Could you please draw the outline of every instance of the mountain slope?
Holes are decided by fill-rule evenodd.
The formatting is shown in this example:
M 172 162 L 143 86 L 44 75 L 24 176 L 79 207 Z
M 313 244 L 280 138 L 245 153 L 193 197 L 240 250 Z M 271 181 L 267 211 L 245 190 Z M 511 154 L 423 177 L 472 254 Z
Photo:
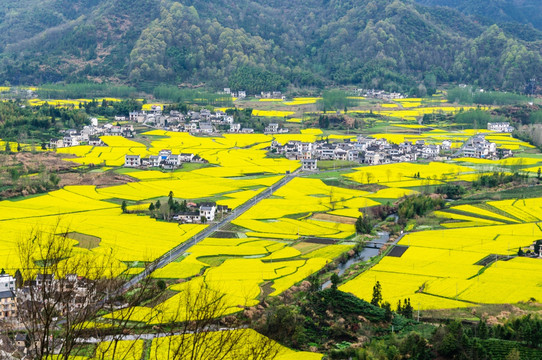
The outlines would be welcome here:
M 542 3 L 538 0 L 417 0 L 420 4 L 435 6 L 444 6 L 454 8 L 466 14 L 475 15 L 492 24 L 496 23 L 515 22 L 523 24 L 529 24 L 542 31 Z
M 482 86 L 517 90 L 524 86 L 524 80 L 542 73 L 541 42 L 520 36 L 505 27 L 490 27 L 462 14 L 456 9 L 420 5 L 412 0 L 304 0 L 300 2 L 273 0 L 264 3 L 251 0 L 136 0 L 128 3 L 111 0 L 48 0 L 42 4 L 36 0 L 24 0 L 8 5 L 0 5 L 0 28 L 13 29 L 11 33 L 0 33 L 0 76 L 14 83 L 30 83 L 65 80 L 71 81 L 102 80 L 143 85 L 161 82 L 174 83 L 205 83 L 216 88 L 228 85 L 247 87 L 247 79 L 256 77 L 265 79 L 260 87 L 282 88 L 288 84 L 299 85 L 349 84 L 393 90 L 423 92 L 433 89 L 438 82 L 457 81 L 477 83 Z M 49 21 L 35 21 L 36 14 L 18 19 L 16 15 L 33 8 L 51 15 Z M 488 41 L 499 46 L 495 48 L 484 45 Z

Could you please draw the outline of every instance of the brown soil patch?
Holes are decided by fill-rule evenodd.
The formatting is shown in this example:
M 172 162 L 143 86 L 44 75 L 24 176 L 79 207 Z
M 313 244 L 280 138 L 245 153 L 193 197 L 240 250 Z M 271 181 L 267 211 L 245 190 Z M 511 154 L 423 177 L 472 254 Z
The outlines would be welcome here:
M 272 281 L 270 281 L 260 286 L 261 288 L 261 292 L 262 298 L 264 298 L 268 296 L 276 290 L 273 288 L 273 284 L 274 285 Z
M 51 172 L 66 171 L 74 167 L 74 163 L 72 162 L 61 160 L 64 158 L 76 157 L 69 154 L 59 154 L 52 152 L 39 152 L 35 153 L 27 152 L 21 152 L 14 155 L 7 155 L 12 158 L 12 163 L 18 163 L 23 165 L 23 169 L 31 173 L 37 172 L 41 169 L 45 169 Z
M 118 185 L 137 181 L 134 178 L 109 171 L 108 172 L 96 173 L 72 173 L 58 174 L 62 178 L 59 184 L 61 188 L 62 187 L 68 185 L 94 185 L 98 187 L 104 187 L 114 185 Z
M 325 247 L 326 245 L 311 243 L 305 242 L 301 242 L 291 246 L 301 252 L 303 255 L 319 249 Z
M 76 232 L 70 232 L 66 234 L 66 237 L 72 239 L 76 240 L 80 243 L 77 246 L 82 248 L 89 249 L 89 250 L 98 247 L 101 241 L 101 238 L 90 235 L 80 233 Z
M 311 218 L 317 220 L 329 221 L 332 222 L 344 224 L 348 224 L 352 225 L 356 223 L 356 219 L 348 217 L 333 215 L 321 213 L 316 213 L 318 214 L 314 214 Z

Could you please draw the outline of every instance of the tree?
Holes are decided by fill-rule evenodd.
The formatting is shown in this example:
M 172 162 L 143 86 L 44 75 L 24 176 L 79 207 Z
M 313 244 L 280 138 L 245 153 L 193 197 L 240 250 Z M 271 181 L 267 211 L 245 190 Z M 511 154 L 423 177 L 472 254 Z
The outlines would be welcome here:
M 155 210 L 155 206 L 154 203 L 151 202 L 149 206 L 149 211 L 151 211 L 151 212 Z
M 168 195 L 168 205 L 170 210 L 173 210 L 174 206 L 174 202 L 173 197 L 174 195 L 172 191 L 170 191 Z
M 264 334 L 284 344 L 297 344 L 303 332 L 304 317 L 300 314 L 298 309 L 294 306 L 281 304 L 271 306 L 266 312 L 265 315 L 262 319 L 263 323 L 256 328 Z
M 534 253 L 538 255 L 540 252 L 540 248 L 542 245 L 542 240 L 537 240 L 534 245 Z
M 402 315 L 407 318 L 410 319 L 414 318 L 413 317 L 413 308 L 411 305 L 410 298 L 406 298 L 408 299 L 405 299 L 404 304 L 402 311 Z
M 170 309 L 169 314 L 159 315 L 157 318 L 158 322 L 163 324 L 158 331 L 168 335 L 157 340 L 150 354 L 149 359 L 203 359 L 242 358 L 247 357 L 251 359 L 272 359 L 278 354 L 279 345 L 271 340 L 258 334 L 251 330 L 241 330 L 237 318 L 225 318 L 230 308 L 224 293 L 208 286 L 201 277 L 184 284 L 176 298 L 175 306 Z M 241 353 L 245 353 L 245 356 L 234 356 Z
M 540 179 L 541 177 L 542 171 L 540 167 L 539 167 L 537 171 L 537 179 Z
M 124 199 L 121 205 L 122 214 L 123 213 L 127 213 L 127 203 Z
M 317 273 L 315 273 L 311 275 L 306 279 L 310 282 L 310 286 L 309 291 L 312 292 L 316 292 L 320 290 L 321 288 L 321 283 L 320 278 Z
M 406 358 L 420 360 L 429 360 L 434 358 L 431 349 L 427 340 L 419 334 L 415 332 L 410 332 L 407 336 L 403 341 L 400 346 L 400 350 L 402 354 L 406 356 Z
M 25 328 L 30 346 L 29 357 L 37 359 L 49 358 L 53 353 L 58 354 L 58 359 L 67 359 L 69 355 L 77 355 L 77 338 L 85 336 L 94 336 L 100 339 L 99 330 L 84 325 L 94 322 L 102 312 L 110 312 L 119 298 L 107 294 L 117 294 L 124 284 L 124 280 L 117 276 L 122 268 L 122 264 L 114 258 L 112 253 L 107 254 L 79 253 L 74 250 L 74 241 L 68 237 L 69 230 L 58 222 L 53 227 L 46 229 L 34 229 L 18 242 L 18 256 L 22 267 L 19 273 L 25 284 L 24 296 L 18 297 L 18 309 L 19 319 Z M 141 300 L 135 296 L 131 299 L 123 298 L 130 307 Z M 122 327 L 125 323 L 119 320 L 116 324 Z M 79 300 L 82 305 L 76 305 Z M 36 279 L 41 281 L 29 281 Z
M 164 280 L 160 279 L 157 283 L 157 287 L 162 291 L 164 291 L 165 290 L 167 286 Z
M 359 216 L 357 220 L 356 219 L 355 228 L 357 233 L 360 234 L 370 234 L 373 228 L 372 220 L 366 215 L 364 214 L 363 216 Z
M 519 246 L 518 253 L 517 252 L 518 256 L 524 256 L 525 254 L 522 248 L 520 247 Z
M 53 228 L 34 230 L 18 243 L 19 260 L 22 265 L 20 274 L 26 282 L 25 295 L 18 303 L 19 318 L 25 328 L 30 346 L 28 358 L 37 359 L 55 358 L 65 360 L 89 350 L 79 346 L 78 339 L 95 338 L 99 343 L 96 352 L 96 358 L 124 359 L 129 348 L 118 346 L 127 333 L 137 333 L 133 317 L 138 306 L 145 302 L 162 297 L 166 286 L 147 277 L 131 288 L 119 275 L 126 267 L 111 254 L 94 254 L 90 252 L 81 253 L 74 250 L 74 240 L 69 239 L 70 230 L 57 223 Z M 211 359 L 228 358 L 273 359 L 280 350 L 279 344 L 249 329 L 241 329 L 241 325 L 234 317 L 226 318 L 230 308 L 224 294 L 210 287 L 201 279 L 185 283 L 176 296 L 174 304 L 167 312 L 153 312 L 147 320 L 158 324 L 155 330 L 165 335 L 157 339 L 148 359 Z M 86 288 L 82 306 L 75 305 L 74 300 L 80 296 L 79 292 L 82 287 Z M 0 338 L 7 339 L 4 335 L 12 330 L 0 323 Z M 105 333 L 102 327 L 91 326 L 98 321 L 110 325 Z M 149 267 L 144 272 L 151 273 L 155 268 Z M 118 302 L 126 306 L 118 311 Z M 107 318 L 101 318 L 105 314 L 112 314 Z M 37 274 L 39 282 L 27 281 L 36 279 Z M 131 335 L 136 340 L 138 335 Z M 136 346 L 132 341 L 130 347 Z
M 6 141 L 5 144 L 5 153 L 9 153 L 7 154 L 11 153 L 11 147 L 9 141 Z
M 385 310 L 385 314 L 384 316 L 385 320 L 389 322 L 390 321 L 393 319 L 393 313 L 391 309 L 391 304 L 388 302 L 384 302 L 381 307 Z
M 188 211 L 188 207 L 187 202 L 186 200 L 183 200 L 180 206 L 180 209 L 178 209 L 182 212 L 184 212 Z
M 331 287 L 333 290 L 337 290 L 338 284 L 340 283 L 340 279 L 338 275 L 334 273 L 331 277 L 330 279 L 332 284 Z
M 17 269 L 14 276 L 15 278 L 15 283 L 17 288 L 21 288 L 22 287 L 24 282 L 23 279 L 21 272 L 19 269 Z
M 382 302 L 382 290 L 381 285 L 378 280 L 373 288 L 373 296 L 372 294 L 371 304 L 379 307 L 381 302 Z
M 158 211 L 160 209 L 161 205 L 160 200 L 157 200 L 156 205 L 155 203 L 155 207 Z

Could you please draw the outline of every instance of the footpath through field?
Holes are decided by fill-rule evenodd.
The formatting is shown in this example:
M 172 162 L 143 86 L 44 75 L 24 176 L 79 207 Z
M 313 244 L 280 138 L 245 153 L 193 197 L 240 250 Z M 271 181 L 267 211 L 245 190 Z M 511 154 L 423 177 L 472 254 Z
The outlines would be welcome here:
M 156 260 L 142 272 L 134 277 L 123 286 L 122 290 L 125 291 L 150 275 L 151 272 L 157 269 L 165 266 L 176 259 L 193 246 L 230 223 L 262 200 L 272 195 L 277 190 L 285 185 L 299 174 L 299 169 L 290 174 L 287 174 L 279 181 L 268 188 L 264 191 L 249 200 L 242 205 L 232 211 L 229 215 L 219 222 L 208 227 L 191 238 L 171 250 Z

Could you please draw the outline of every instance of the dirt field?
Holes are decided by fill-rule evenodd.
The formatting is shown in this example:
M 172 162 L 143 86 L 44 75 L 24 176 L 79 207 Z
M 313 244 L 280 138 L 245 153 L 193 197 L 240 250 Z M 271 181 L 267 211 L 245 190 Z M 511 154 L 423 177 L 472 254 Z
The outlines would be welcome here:
M 58 174 L 61 178 L 59 185 L 61 187 L 68 185 L 94 185 L 98 187 L 104 187 L 114 185 L 118 185 L 136 181 L 135 179 L 125 175 L 117 174 L 113 172 L 109 171 L 110 172 L 96 173 L 70 173 Z
M 24 152 L 13 154 L 0 154 L 0 197 L 5 199 L 20 196 L 25 196 L 43 192 L 68 185 L 94 185 L 101 187 L 122 184 L 135 181 L 136 180 L 128 176 L 118 174 L 111 171 L 103 172 L 79 172 L 73 168 L 79 164 L 62 160 L 71 155 L 59 154 L 52 152 L 38 152 L 36 153 Z M 57 175 L 59 180 L 57 186 L 50 182 L 50 176 Z
M 315 214 L 310 218 L 317 220 L 329 221 L 334 222 L 345 224 L 349 224 L 351 225 L 355 224 L 356 220 L 355 218 L 346 217 L 334 215 L 319 213 Z

